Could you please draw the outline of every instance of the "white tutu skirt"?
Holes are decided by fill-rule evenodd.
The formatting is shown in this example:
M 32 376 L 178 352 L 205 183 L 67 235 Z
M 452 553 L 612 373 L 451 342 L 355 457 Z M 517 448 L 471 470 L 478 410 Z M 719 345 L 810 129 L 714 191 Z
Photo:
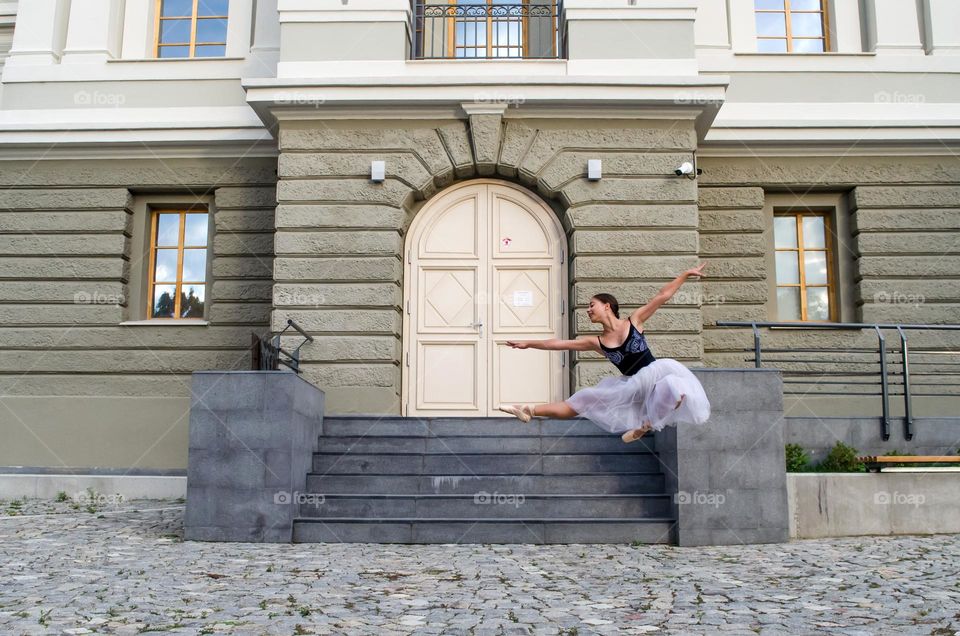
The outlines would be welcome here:
M 682 422 L 695 425 L 705 424 L 710 417 L 710 404 L 701 384 L 694 374 L 678 361 L 670 359 L 657 359 L 633 375 L 605 378 L 596 385 L 576 392 L 564 401 L 581 416 L 589 419 L 601 428 L 611 433 L 619 433 L 643 427 L 647 422 L 656 432 L 667 426 Z M 680 407 L 675 406 L 683 395 Z

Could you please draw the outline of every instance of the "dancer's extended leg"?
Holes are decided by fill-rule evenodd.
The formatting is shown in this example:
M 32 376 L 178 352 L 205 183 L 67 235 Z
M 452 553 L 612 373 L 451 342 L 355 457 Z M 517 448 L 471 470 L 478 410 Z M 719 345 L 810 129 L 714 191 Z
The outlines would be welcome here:
M 534 416 L 547 417 L 561 419 L 568 419 L 578 416 L 577 412 L 564 401 L 541 405 L 502 405 L 499 410 L 509 413 L 522 421 L 527 422 Z
M 562 419 L 569 419 L 577 416 L 578 414 L 566 401 L 561 401 L 542 405 L 536 405 L 534 409 L 534 415 L 538 416 Z

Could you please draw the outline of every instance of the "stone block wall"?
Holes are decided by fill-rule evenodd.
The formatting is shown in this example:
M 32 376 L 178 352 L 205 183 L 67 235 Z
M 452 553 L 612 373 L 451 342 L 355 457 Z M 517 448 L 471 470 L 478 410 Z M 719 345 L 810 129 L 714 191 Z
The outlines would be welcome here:
M 776 320 L 773 297 L 771 196 L 791 199 L 800 204 L 831 193 L 839 200 L 835 257 L 847 261 L 849 275 L 839 279 L 838 290 L 843 322 L 960 323 L 960 162 L 949 156 L 834 156 L 827 157 L 709 156 L 700 157 L 700 254 L 710 263 L 704 289 L 704 362 L 711 367 L 752 366 L 753 337 L 749 329 L 716 328 L 716 320 Z M 787 388 L 803 392 L 807 406 L 794 410 L 794 399 L 788 396 L 788 415 L 874 415 L 880 412 L 880 398 L 854 395 L 869 390 L 855 384 L 839 384 L 827 388 L 843 398 L 817 406 L 813 401 L 825 385 L 813 382 Z M 827 332 L 764 332 L 763 348 L 854 348 L 877 350 L 877 336 L 871 332 Z M 941 359 L 921 353 L 929 347 L 960 349 L 960 335 L 943 332 L 910 332 L 911 361 L 930 362 Z M 928 386 L 914 413 L 932 416 L 954 415 L 959 404 L 937 399 L 940 394 L 957 395 L 957 388 Z M 876 353 L 847 357 L 829 370 L 853 373 L 878 370 Z M 887 333 L 887 350 L 891 366 L 898 362 L 899 341 L 895 333 Z M 784 371 L 824 369 L 807 363 L 779 363 Z M 919 375 L 914 380 L 916 392 L 924 392 L 920 385 L 944 381 Z M 960 384 L 960 377 L 942 366 L 947 382 Z M 902 413 L 901 400 L 891 399 L 893 414 Z
M 325 390 L 329 413 L 400 413 L 401 392 L 402 277 L 406 229 L 427 198 L 456 181 L 479 177 L 503 178 L 523 184 L 549 202 L 567 230 L 570 280 L 571 337 L 592 331 L 583 311 L 591 295 L 603 291 L 618 295 L 625 314 L 648 300 L 668 280 L 696 263 L 698 250 L 697 182 L 673 176 L 673 168 L 690 158 L 697 140 L 691 121 L 516 119 L 483 113 L 461 120 L 348 121 L 281 121 L 273 327 L 280 328 L 288 317 L 299 321 L 317 340 L 304 349 L 304 376 Z M 699 283 L 693 283 L 650 321 L 651 342 L 658 355 L 699 363 L 702 357 Z M 575 362 L 574 388 L 592 383 L 615 370 L 597 355 L 583 355 Z M 586 163 L 591 157 L 604 160 L 604 178 L 598 182 L 586 181 Z M 372 160 L 386 160 L 387 180 L 380 185 L 369 181 Z
M 0 416 L 0 465 L 185 468 L 191 372 L 201 369 L 249 368 L 250 331 L 265 332 L 271 303 L 275 160 L 225 158 L 3 162 L 0 166 L 0 186 L 5 190 L 0 216 L 0 392 L 8 408 Z M 145 215 L 134 215 L 136 206 L 152 197 L 188 202 L 206 196 L 214 206 L 211 263 L 214 283 L 208 289 L 208 326 L 122 324 L 145 314 L 148 234 Z

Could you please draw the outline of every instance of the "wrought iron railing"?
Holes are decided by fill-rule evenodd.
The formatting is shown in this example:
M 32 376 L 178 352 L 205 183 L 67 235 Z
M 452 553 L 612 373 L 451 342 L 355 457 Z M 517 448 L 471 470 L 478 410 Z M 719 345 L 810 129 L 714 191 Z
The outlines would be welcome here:
M 251 352 L 252 356 L 252 370 L 279 370 L 280 364 L 300 374 L 300 349 L 308 342 L 313 342 L 313 338 L 292 320 L 288 319 L 286 327 L 280 332 L 271 336 L 260 336 L 256 334 L 252 334 Z M 281 347 L 281 338 L 291 328 L 305 339 L 294 349 L 289 351 Z
M 513 0 L 511 4 L 496 0 L 481 0 L 450 2 L 443 0 L 412 0 L 411 55 L 413 59 L 550 59 L 565 57 L 565 36 L 562 21 L 562 0 Z
M 903 402 L 905 440 L 912 440 L 914 420 L 913 397 L 960 396 L 960 340 L 935 335 L 939 333 L 960 331 L 960 325 L 891 324 L 877 323 L 822 323 L 717 321 L 718 327 L 750 327 L 753 334 L 753 348 L 743 350 L 753 354 L 744 361 L 752 361 L 755 367 L 777 368 L 782 372 L 785 396 L 835 395 L 852 396 L 879 396 L 881 400 L 881 435 L 884 441 L 890 438 L 890 397 L 901 397 Z M 816 338 L 799 338 L 795 334 L 772 346 L 761 346 L 762 329 L 768 329 L 767 333 L 786 331 L 820 332 L 824 331 L 861 332 L 864 336 L 853 342 L 819 344 Z M 919 332 L 924 335 L 921 342 L 909 345 L 907 332 Z M 887 335 L 896 336 L 892 342 L 888 340 Z

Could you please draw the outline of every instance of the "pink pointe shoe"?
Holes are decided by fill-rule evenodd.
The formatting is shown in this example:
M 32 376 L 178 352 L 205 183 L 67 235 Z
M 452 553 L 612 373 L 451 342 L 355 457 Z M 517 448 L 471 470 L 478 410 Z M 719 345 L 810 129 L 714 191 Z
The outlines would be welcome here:
M 644 426 L 644 427 L 636 429 L 631 430 L 624 433 L 621 438 L 624 443 L 631 443 L 636 441 L 640 439 L 650 430 L 651 430 L 649 426 Z
M 534 416 L 534 406 L 529 404 L 525 405 L 501 405 L 498 410 L 512 415 L 524 422 L 529 422 Z

